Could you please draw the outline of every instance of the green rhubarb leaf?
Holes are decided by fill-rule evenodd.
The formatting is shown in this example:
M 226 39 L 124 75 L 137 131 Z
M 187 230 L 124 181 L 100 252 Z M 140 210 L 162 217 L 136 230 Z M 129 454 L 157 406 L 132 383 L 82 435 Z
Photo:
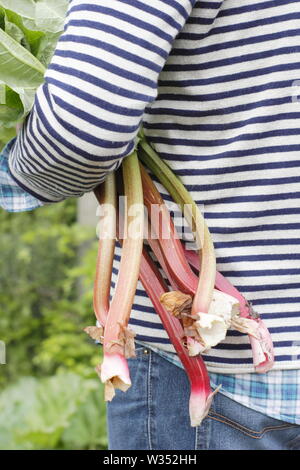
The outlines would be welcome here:
M 4 7 L 3 9 L 0 5 L 0 29 L 5 30 L 5 12 Z
M 36 88 L 24 88 L 14 87 L 13 89 L 18 95 L 20 100 L 21 100 L 23 107 L 23 117 L 29 113 L 33 105 L 36 92 Z
M 24 26 L 30 30 L 34 30 L 42 32 L 56 33 L 62 31 L 69 2 L 68 0 L 39 0 L 35 1 L 31 0 L 0 0 L 0 6 L 10 10 L 21 16 L 23 21 Z
M 0 80 L 5 83 L 10 87 L 20 87 L 31 88 L 38 87 L 43 82 L 45 69 L 41 62 L 37 59 L 27 50 L 5 32 L 0 29 Z
M 14 138 L 16 134 L 16 130 L 15 126 L 11 126 L 13 127 L 0 127 L 0 153 L 3 148 L 10 140 Z
M 29 49 L 32 54 L 36 56 L 40 45 L 41 40 L 45 37 L 45 33 L 40 31 L 32 30 L 29 29 L 24 26 L 23 18 L 15 12 L 8 9 L 5 10 L 6 18 L 6 22 L 15 25 L 19 30 L 22 34 L 22 45 Z M 6 32 L 8 32 L 6 28 Z
M 11 22 L 6 19 L 5 22 L 5 32 L 16 41 L 27 49 L 29 49 L 29 45 L 24 41 L 24 34 L 20 28 L 15 24 Z
M 0 125 L 9 127 L 16 123 L 23 115 L 24 111 L 21 99 L 17 93 L 8 87 L 3 88 L 3 85 L 1 85 L 0 96 L 1 94 L 0 109 Z
M 0 105 L 5 104 L 6 102 L 6 85 L 4 83 L 0 82 Z
M 36 3 L 32 0 L 0 0 L 0 4 L 3 8 L 11 10 L 23 17 L 33 19 L 35 18 L 35 9 Z
M 36 55 L 37 59 L 46 67 L 48 66 L 54 53 L 56 45 L 61 33 L 48 33 L 41 39 Z
M 48 32 L 53 33 L 57 33 L 62 31 L 63 29 L 68 6 L 69 3 L 68 0 L 38 0 L 36 4 L 35 13 L 35 22 L 39 30 Z

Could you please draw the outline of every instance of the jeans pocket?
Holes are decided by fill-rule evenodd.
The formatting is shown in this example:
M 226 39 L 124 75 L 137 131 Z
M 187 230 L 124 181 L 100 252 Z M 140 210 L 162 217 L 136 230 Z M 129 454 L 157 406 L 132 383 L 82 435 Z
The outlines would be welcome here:
M 300 450 L 300 432 L 299 430 L 299 434 L 287 443 L 287 446 L 289 450 Z
M 221 414 L 213 412 L 210 412 L 208 416 L 213 419 L 229 426 L 251 438 L 256 439 L 261 439 L 266 434 L 273 431 L 280 431 L 296 427 L 296 425 L 291 424 L 278 421 L 279 424 L 262 426 L 258 428 L 254 429 L 253 427 L 249 427 L 249 425 L 242 424 L 237 421 L 227 417 Z
M 235 429 L 237 431 L 253 439 L 260 439 L 270 432 L 281 431 L 291 428 L 299 428 L 298 425 L 289 423 L 272 418 L 266 415 L 246 407 L 220 394 L 220 396 L 215 398 L 213 406 L 208 415 L 211 419 Z

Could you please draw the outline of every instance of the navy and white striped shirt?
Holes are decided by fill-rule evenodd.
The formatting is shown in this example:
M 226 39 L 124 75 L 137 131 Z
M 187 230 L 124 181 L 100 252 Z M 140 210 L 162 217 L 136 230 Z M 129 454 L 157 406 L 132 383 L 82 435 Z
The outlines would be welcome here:
M 139 126 L 143 123 L 146 135 L 160 154 L 180 177 L 198 204 L 204 204 L 203 211 L 214 240 L 218 269 L 250 300 L 266 322 L 274 341 L 277 369 L 300 369 L 300 106 L 296 97 L 300 78 L 300 0 L 239 0 L 207 1 L 185 0 L 96 0 L 90 1 L 72 0 L 63 33 L 47 73 L 45 82 L 38 90 L 34 107 L 10 154 L 10 171 L 17 184 L 44 202 L 56 202 L 91 190 L 131 152 Z M 253 371 L 251 350 L 248 337 L 230 330 L 227 339 L 204 356 L 210 372 L 244 373 Z M 162 325 L 143 289 L 139 284 L 131 322 L 139 340 L 169 352 L 173 351 Z M 119 264 L 119 251 L 113 268 L 115 283 Z M 170 198 L 163 188 L 157 184 L 166 201 Z

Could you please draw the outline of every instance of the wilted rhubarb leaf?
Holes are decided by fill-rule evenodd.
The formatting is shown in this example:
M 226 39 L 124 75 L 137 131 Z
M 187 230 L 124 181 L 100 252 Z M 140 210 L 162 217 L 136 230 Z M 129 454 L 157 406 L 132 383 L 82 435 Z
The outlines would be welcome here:
M 85 328 L 84 327 L 84 332 L 85 332 L 93 339 L 102 343 L 103 341 L 103 327 L 89 326 Z
M 165 293 L 161 296 L 160 300 L 163 305 L 166 309 L 168 311 L 177 317 L 183 312 L 187 310 L 190 312 L 192 305 L 192 295 L 185 294 L 179 291 L 172 291 Z

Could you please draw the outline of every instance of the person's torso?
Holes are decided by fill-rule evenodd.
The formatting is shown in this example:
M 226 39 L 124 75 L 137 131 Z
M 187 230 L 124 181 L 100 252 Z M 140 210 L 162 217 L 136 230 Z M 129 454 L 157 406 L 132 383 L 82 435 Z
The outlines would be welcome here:
M 175 40 L 171 54 L 161 74 L 157 99 L 146 111 L 144 118 L 145 133 L 156 149 L 182 180 L 202 210 L 213 237 L 217 259 L 217 268 L 251 301 L 271 332 L 275 347 L 277 368 L 296 368 L 300 366 L 300 107 L 297 92 L 300 88 L 300 1 L 275 1 L 225 0 L 221 2 L 198 1 L 184 28 Z M 252 355 L 248 337 L 230 330 L 227 339 L 204 356 L 211 370 L 225 372 L 252 372 Z M 139 339 L 169 351 L 174 351 L 161 324 L 141 286 L 139 286 L 131 323 Z M 118 260 L 115 265 L 115 276 L 118 268 Z M 159 184 L 160 192 L 167 193 Z

